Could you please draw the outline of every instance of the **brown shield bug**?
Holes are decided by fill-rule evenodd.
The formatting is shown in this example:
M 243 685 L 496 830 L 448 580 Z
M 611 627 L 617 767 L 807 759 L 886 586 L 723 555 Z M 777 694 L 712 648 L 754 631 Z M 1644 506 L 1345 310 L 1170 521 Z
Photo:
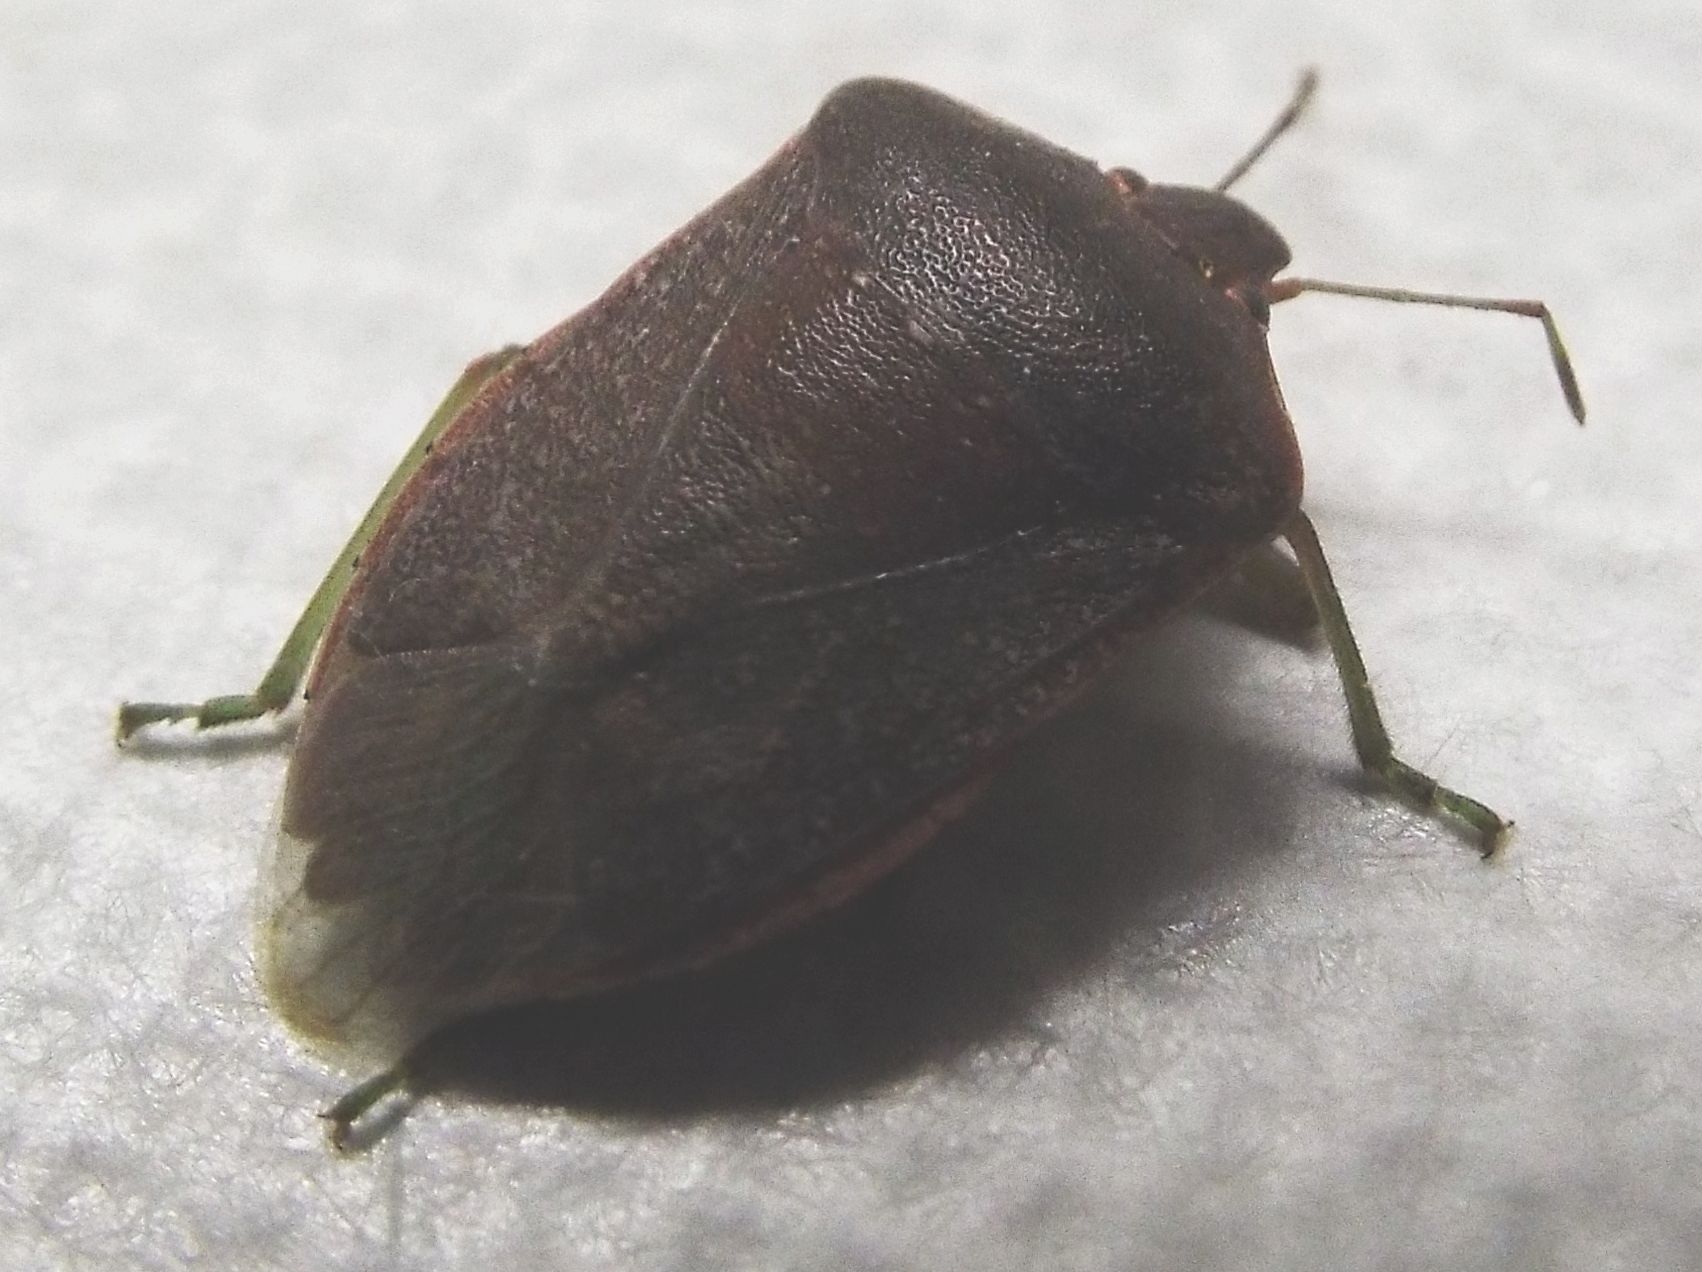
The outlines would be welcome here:
M 391 479 L 254 693 L 193 704 L 126 704 L 118 732 L 169 719 L 217 726 L 283 709 L 306 677 L 308 704 L 287 780 L 263 942 L 265 984 L 289 1024 L 330 1049 L 387 1067 L 330 1110 L 334 1139 L 405 1077 L 409 1049 L 447 1022 L 501 1005 L 581 995 L 696 967 L 806 919 L 895 867 L 961 806 L 1012 741 L 1055 712 L 1126 644 L 1241 567 L 1305 588 L 1340 668 L 1360 761 L 1406 801 L 1458 822 L 1491 851 L 1509 823 L 1395 757 L 1312 525 L 1301 511 L 1302 461 L 1266 348 L 1269 306 L 1312 291 L 1501 310 L 1539 318 L 1574 415 L 1584 407 L 1546 306 L 1275 277 L 1291 259 L 1281 235 L 1225 191 L 1296 116 L 1316 81 L 1309 74 L 1283 116 L 1214 189 L 1155 184 L 1126 169 L 1106 169 L 920 86 L 872 79 L 843 85 L 765 165 L 625 273 L 597 302 L 534 341 L 473 363 Z

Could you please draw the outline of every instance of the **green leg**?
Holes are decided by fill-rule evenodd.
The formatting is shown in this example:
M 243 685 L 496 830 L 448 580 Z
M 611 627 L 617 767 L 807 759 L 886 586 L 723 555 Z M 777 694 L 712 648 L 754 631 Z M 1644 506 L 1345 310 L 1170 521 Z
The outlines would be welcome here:
M 1309 645 L 1320 624 L 1319 616 L 1304 575 L 1294 560 L 1273 543 L 1267 543 L 1244 558 L 1236 572 L 1211 591 L 1200 603 L 1208 613 L 1254 632 L 1298 646 Z
M 340 1153 L 348 1147 L 350 1134 L 357 1121 L 388 1096 L 407 1091 L 411 1076 L 406 1060 L 362 1082 L 346 1093 L 319 1116 L 327 1122 L 327 1136 L 332 1148 Z
M 1304 513 L 1297 513 L 1285 531 L 1306 580 L 1336 662 L 1349 709 L 1353 740 L 1360 762 L 1367 771 L 1379 777 L 1402 798 L 1425 813 L 1448 816 L 1472 830 L 1486 857 L 1494 853 L 1513 824 L 1480 802 L 1444 786 L 1396 757 L 1373 694 L 1365 667 L 1313 525 Z
M 116 730 L 120 745 L 141 727 L 154 723 L 192 720 L 202 729 L 254 719 L 289 706 L 300 686 L 320 637 L 352 579 L 362 551 L 386 515 L 397 494 L 429 454 L 440 435 L 484 385 L 519 355 L 521 346 L 510 346 L 472 361 L 440 403 L 317 588 L 268 671 L 252 693 L 214 697 L 199 703 L 126 702 L 119 707 Z

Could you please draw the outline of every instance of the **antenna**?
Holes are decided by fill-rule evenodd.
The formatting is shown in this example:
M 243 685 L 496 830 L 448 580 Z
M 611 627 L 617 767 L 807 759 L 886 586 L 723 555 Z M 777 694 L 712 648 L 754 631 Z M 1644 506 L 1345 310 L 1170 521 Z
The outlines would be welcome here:
M 1454 294 L 1421 292 L 1400 288 L 1370 286 L 1307 278 L 1288 278 L 1270 282 L 1263 289 L 1266 302 L 1276 304 L 1306 293 L 1323 293 L 1404 303 L 1504 312 L 1538 319 L 1543 325 L 1551 358 L 1569 409 L 1580 425 L 1585 422 L 1585 405 L 1570 359 L 1548 306 L 1541 301 L 1477 297 Z
M 1278 138 L 1295 124 L 1303 113 L 1315 92 L 1319 82 L 1317 69 L 1309 67 L 1302 72 L 1292 97 L 1277 118 L 1251 148 L 1229 170 L 1212 188 L 1219 193 L 1226 191 L 1247 172 Z

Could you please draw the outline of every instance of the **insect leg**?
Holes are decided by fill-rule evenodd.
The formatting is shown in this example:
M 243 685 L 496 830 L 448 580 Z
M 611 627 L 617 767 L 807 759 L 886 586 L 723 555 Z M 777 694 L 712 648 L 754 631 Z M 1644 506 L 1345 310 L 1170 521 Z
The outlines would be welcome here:
M 1258 634 L 1300 647 L 1310 645 L 1321 621 L 1304 576 L 1294 560 L 1273 543 L 1263 544 L 1242 561 L 1237 571 L 1211 590 L 1199 604 L 1207 613 Z
M 348 1148 L 354 1124 L 389 1095 L 406 1092 L 411 1076 L 406 1060 L 367 1079 L 348 1091 L 320 1115 L 327 1124 L 327 1135 L 332 1149 L 341 1152 Z
M 1485 857 L 1493 854 L 1513 824 L 1480 802 L 1444 786 L 1394 755 L 1392 744 L 1382 720 L 1361 654 L 1354 638 L 1315 529 L 1306 514 L 1298 511 L 1284 531 L 1306 580 L 1338 668 L 1349 711 L 1354 745 L 1362 766 L 1388 784 L 1402 799 L 1428 814 L 1449 816 L 1475 833 Z
M 521 346 L 509 346 L 473 361 L 450 389 L 375 500 L 310 599 L 269 669 L 251 693 L 213 697 L 198 703 L 126 702 L 119 707 L 116 726 L 117 740 L 121 744 L 140 728 L 153 723 L 192 720 L 202 729 L 254 719 L 286 708 L 297 692 L 325 626 L 343 596 L 357 568 L 360 554 L 385 516 L 399 491 L 429 454 L 435 441 L 484 385 L 521 353 Z

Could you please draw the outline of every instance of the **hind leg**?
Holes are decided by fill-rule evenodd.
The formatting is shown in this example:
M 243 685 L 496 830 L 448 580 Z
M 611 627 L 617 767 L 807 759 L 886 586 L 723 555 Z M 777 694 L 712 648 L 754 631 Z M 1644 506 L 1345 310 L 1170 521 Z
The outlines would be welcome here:
M 519 355 L 521 346 L 510 346 L 472 361 L 448 392 L 399 464 L 314 593 L 273 662 L 255 689 L 248 693 L 219 696 L 195 703 L 127 702 L 119 707 L 116 726 L 117 741 L 122 744 L 143 726 L 192 719 L 198 729 L 213 728 L 281 711 L 293 700 L 303 680 L 320 637 L 353 578 L 361 554 L 404 485 L 430 453 L 437 439 L 485 384 Z

